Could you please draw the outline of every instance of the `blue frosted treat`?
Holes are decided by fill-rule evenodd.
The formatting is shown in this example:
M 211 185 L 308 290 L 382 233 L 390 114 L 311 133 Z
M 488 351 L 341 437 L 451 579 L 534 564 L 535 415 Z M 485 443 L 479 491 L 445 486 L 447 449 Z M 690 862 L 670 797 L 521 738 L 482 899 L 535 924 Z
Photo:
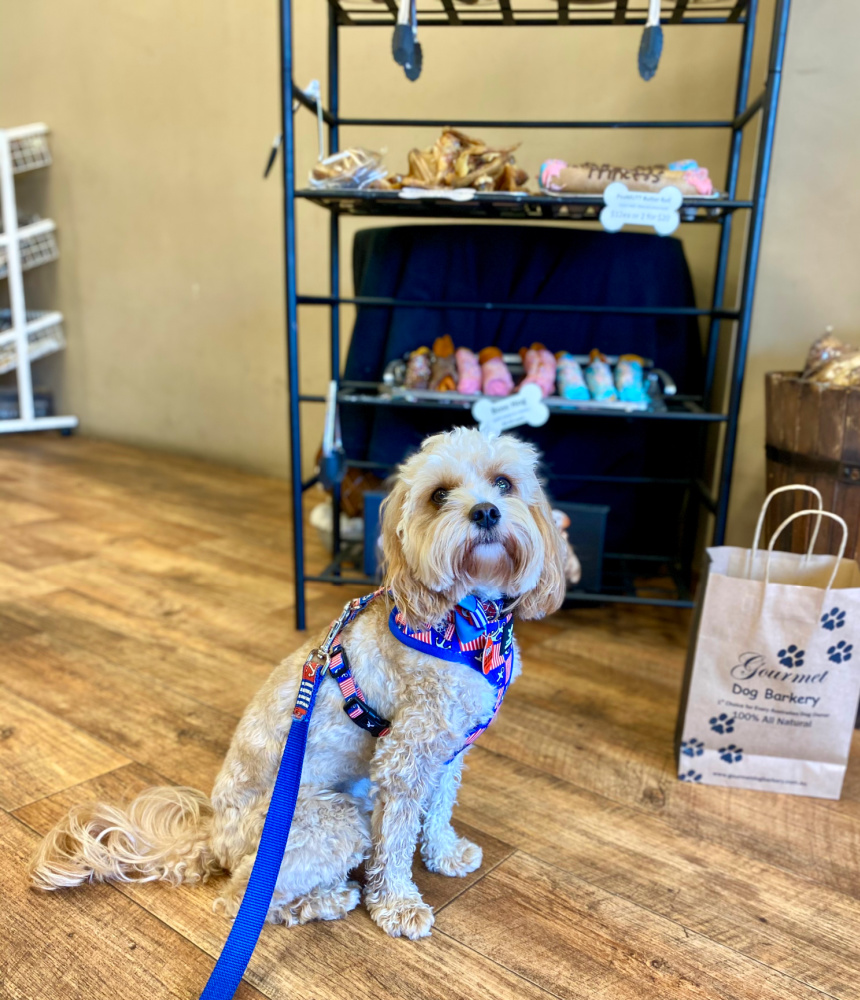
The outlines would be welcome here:
M 585 370 L 585 379 L 592 399 L 596 401 L 617 401 L 617 395 L 613 381 L 612 371 L 604 355 L 598 349 L 593 349 L 590 353 L 590 361 Z
M 561 351 L 556 353 L 557 369 L 557 388 L 559 396 L 568 400 L 588 400 L 590 396 L 581 367 L 574 357 L 568 352 Z
M 624 402 L 637 403 L 646 403 L 648 399 L 644 378 L 644 363 L 641 357 L 631 354 L 627 354 L 619 357 L 615 370 L 615 384 L 620 400 Z

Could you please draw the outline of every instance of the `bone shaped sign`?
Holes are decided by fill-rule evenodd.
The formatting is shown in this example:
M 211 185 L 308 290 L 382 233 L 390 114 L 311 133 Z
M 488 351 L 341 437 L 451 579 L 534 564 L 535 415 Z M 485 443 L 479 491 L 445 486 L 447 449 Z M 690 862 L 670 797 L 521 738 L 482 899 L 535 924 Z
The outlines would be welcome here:
M 660 235 L 668 235 L 676 229 L 680 222 L 679 209 L 683 202 L 683 197 L 678 187 L 668 186 L 656 192 L 630 191 L 623 182 L 615 182 L 607 186 L 604 192 L 605 207 L 601 210 L 600 217 L 601 224 L 608 232 L 617 232 L 627 225 L 651 226 Z
M 471 412 L 481 431 L 487 433 L 498 433 L 523 425 L 542 426 L 549 419 L 549 410 L 544 402 L 540 388 L 534 384 L 526 384 L 517 392 L 509 396 L 496 398 L 484 397 L 474 402 Z

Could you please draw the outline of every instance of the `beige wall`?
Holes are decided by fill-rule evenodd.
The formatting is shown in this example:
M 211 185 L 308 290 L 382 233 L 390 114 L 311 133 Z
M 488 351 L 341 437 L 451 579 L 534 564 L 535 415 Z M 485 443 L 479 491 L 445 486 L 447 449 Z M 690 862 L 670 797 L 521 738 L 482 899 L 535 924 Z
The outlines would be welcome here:
M 51 125 L 56 162 L 49 174 L 24 184 L 25 200 L 43 203 L 59 222 L 62 258 L 27 281 L 36 306 L 58 305 L 67 315 L 68 352 L 38 365 L 36 380 L 56 387 L 66 408 L 80 415 L 83 432 L 188 452 L 279 475 L 286 472 L 286 413 L 279 179 L 260 180 L 267 148 L 278 127 L 278 48 L 276 6 L 217 0 L 209 3 L 31 0 L 21 5 L 6 1 L 0 38 L 0 122 L 7 125 L 42 119 Z M 737 28 L 668 28 L 660 73 L 646 85 L 635 72 L 639 30 L 424 30 L 425 73 L 411 85 L 389 58 L 389 30 L 343 30 L 342 114 L 421 117 L 670 118 L 730 116 L 737 57 Z M 848 278 L 848 227 L 829 198 L 805 196 L 810 184 L 834 186 L 850 162 L 836 115 L 850 112 L 850 90 L 827 46 L 844 46 L 843 72 L 849 72 L 851 31 L 836 30 L 826 14 L 836 8 L 858 23 L 850 1 L 796 5 L 754 336 L 736 493 L 746 501 L 762 486 L 760 375 L 767 367 L 796 363 L 812 333 L 826 321 L 851 326 L 851 294 L 835 305 L 837 283 Z M 511 132 L 482 130 L 489 142 L 523 140 L 518 160 L 533 174 L 546 156 L 640 162 L 695 156 L 722 181 L 727 145 L 722 132 Z M 296 14 L 296 79 L 301 84 L 325 74 L 325 0 L 298 0 Z M 304 291 L 326 291 L 327 215 L 312 206 L 299 204 L 300 285 Z M 304 389 L 320 391 L 328 368 L 325 311 L 305 307 L 300 314 Z M 432 143 L 437 130 L 346 130 L 341 140 L 386 149 L 389 167 L 400 170 L 409 147 Z M 682 230 L 700 301 L 706 305 L 717 236 L 716 226 Z M 315 123 L 301 111 L 298 174 L 304 178 L 315 156 Z M 306 453 L 318 442 L 318 411 L 307 408 Z M 349 287 L 350 237 L 357 223 L 344 222 L 344 289 Z M 47 72 L 32 72 L 33 37 Z M 779 293 L 786 276 L 793 282 L 789 300 Z M 798 194 L 810 209 L 794 210 Z

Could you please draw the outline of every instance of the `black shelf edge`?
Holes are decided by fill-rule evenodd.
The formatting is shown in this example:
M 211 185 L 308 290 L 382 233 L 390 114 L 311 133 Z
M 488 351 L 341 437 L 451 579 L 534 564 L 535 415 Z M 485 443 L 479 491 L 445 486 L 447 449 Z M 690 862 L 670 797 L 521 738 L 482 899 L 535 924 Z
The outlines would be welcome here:
M 520 121 L 480 119 L 424 119 L 356 117 L 338 117 L 335 123 L 339 126 L 367 127 L 371 126 L 390 127 L 481 129 L 667 129 L 730 129 L 736 126 L 734 120 L 685 120 L 681 121 L 631 120 L 584 121 L 532 120 Z
M 431 309 L 448 310 L 572 313 L 604 315 L 627 315 L 661 317 L 706 316 L 719 319 L 736 320 L 740 316 L 736 310 L 720 309 L 699 309 L 694 307 L 626 306 L 543 303 L 503 303 L 413 300 L 387 297 L 366 296 L 296 295 L 297 305 L 327 306 L 350 305 L 367 308 Z
M 590 408 L 582 409 L 563 407 L 554 408 L 550 401 L 550 419 L 560 417 L 634 419 L 693 421 L 715 423 L 725 422 L 727 418 L 725 414 L 706 411 L 693 401 L 686 399 L 676 403 L 668 397 L 666 410 L 634 410 Z M 444 411 L 469 414 L 475 400 L 444 400 L 444 394 L 440 394 L 440 399 L 411 399 L 405 396 L 378 395 L 349 388 L 349 383 L 343 383 L 338 395 L 338 404 L 343 405 L 376 406 Z
M 469 200 L 460 202 L 444 197 L 403 198 L 398 191 L 328 191 L 309 189 L 297 189 L 295 197 L 345 215 L 368 215 L 419 218 L 471 218 L 571 222 L 597 222 L 604 200 L 601 194 L 572 194 L 560 196 L 537 194 L 514 195 L 496 192 L 478 192 Z M 703 223 L 720 223 L 728 213 L 755 208 L 753 201 L 722 198 L 687 197 L 680 208 L 682 224 Z M 685 213 L 695 212 L 695 216 L 684 218 Z

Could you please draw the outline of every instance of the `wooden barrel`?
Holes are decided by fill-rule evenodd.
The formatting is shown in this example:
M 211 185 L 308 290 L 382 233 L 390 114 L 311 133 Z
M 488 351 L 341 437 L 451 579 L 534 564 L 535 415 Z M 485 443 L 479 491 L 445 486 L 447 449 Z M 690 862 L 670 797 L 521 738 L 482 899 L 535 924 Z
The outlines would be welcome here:
M 849 531 L 845 557 L 857 559 L 860 555 L 860 388 L 849 388 L 802 380 L 797 372 L 774 372 L 766 374 L 766 428 L 767 490 L 790 484 L 803 484 L 815 487 L 821 492 L 825 509 L 840 515 L 847 523 Z M 800 491 L 783 494 L 773 499 L 766 521 L 765 544 L 779 524 L 792 513 L 814 504 L 814 498 Z M 794 521 L 774 547 L 795 552 L 805 552 L 815 519 L 803 518 Z M 840 527 L 829 519 L 823 519 L 815 548 L 815 552 L 836 554 L 842 536 Z

